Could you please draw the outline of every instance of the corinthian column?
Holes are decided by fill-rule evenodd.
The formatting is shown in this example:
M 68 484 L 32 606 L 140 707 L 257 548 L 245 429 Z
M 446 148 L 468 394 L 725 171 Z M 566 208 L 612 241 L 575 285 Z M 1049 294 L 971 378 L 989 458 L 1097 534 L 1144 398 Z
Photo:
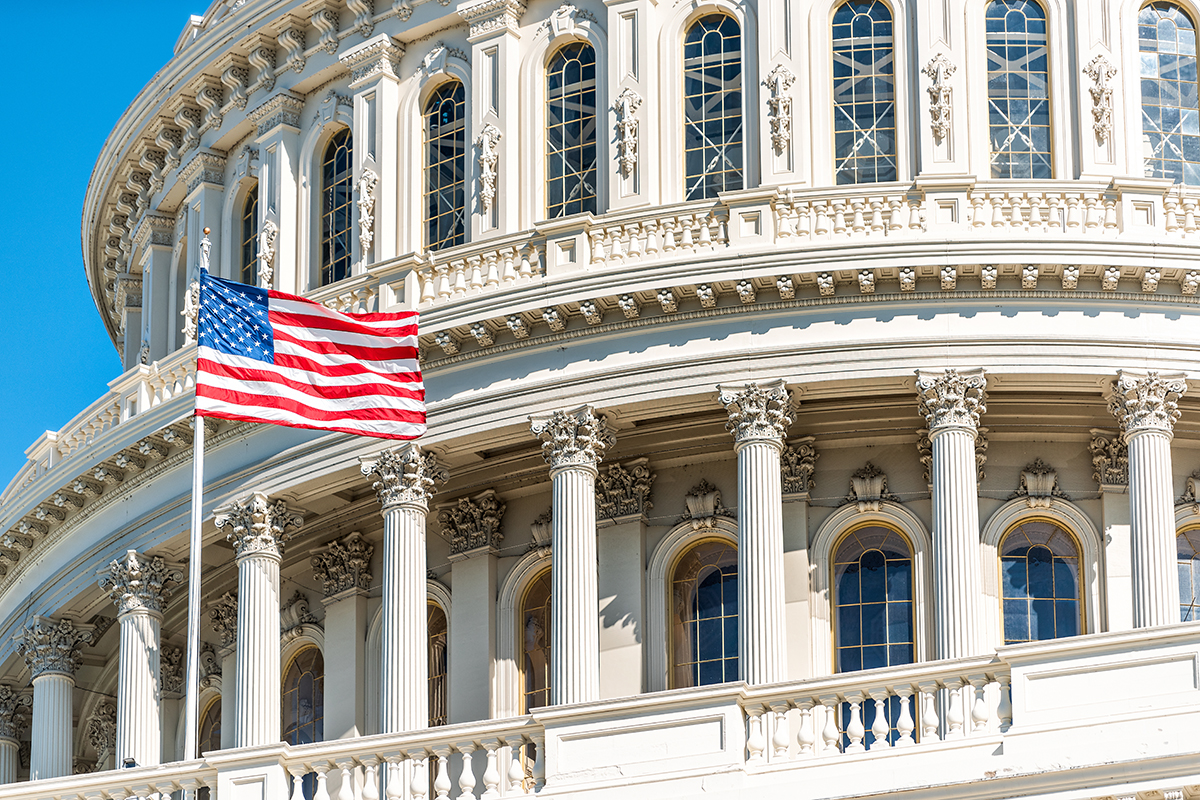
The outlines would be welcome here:
M 128 550 L 124 559 L 111 562 L 100 584 L 117 606 L 120 635 L 115 764 L 122 765 L 130 758 L 139 766 L 153 766 L 161 763 L 160 631 L 163 607 L 171 592 L 166 583 L 183 581 L 182 571 L 167 564 L 161 557 L 140 558 L 135 550 Z
M 89 628 L 78 627 L 66 619 L 57 622 L 36 616 L 18 641 L 17 648 L 31 671 L 33 688 L 30 781 L 71 775 L 73 769 L 72 700 L 79 647 L 92 641 L 93 635 Z
M 445 481 L 448 476 L 438 465 L 434 453 L 424 453 L 414 442 L 395 450 L 385 450 L 373 459 L 364 459 L 361 470 L 364 475 L 376 477 L 373 485 L 382 506 L 384 522 L 380 720 L 382 733 L 393 733 L 423 728 L 428 726 L 428 668 L 426 520 L 429 500 L 433 493 L 435 481 Z
M 980 415 L 986 411 L 986 378 L 982 369 L 961 372 L 950 369 L 942 373 L 917 372 L 916 382 L 920 414 L 926 418 L 932 449 L 930 477 L 932 482 L 933 540 L 932 545 L 935 609 L 935 658 L 958 658 L 983 653 L 986 639 L 983 629 L 976 445 Z
M 238 568 L 238 598 L 234 700 L 234 748 L 279 742 L 281 735 L 279 573 L 283 545 L 303 523 L 302 516 L 289 512 L 283 500 L 271 501 L 264 493 L 254 493 L 246 501 L 236 502 L 216 515 L 216 527 L 230 527 L 227 538 L 234 546 Z
M 781 455 L 783 440 L 792 421 L 790 394 L 781 380 L 767 384 L 718 387 L 719 398 L 729 414 L 728 430 L 733 434 L 738 462 L 738 649 L 740 678 L 750 684 L 763 684 L 785 680 L 787 676 L 783 558 L 783 533 Z
M 599 616 L 595 483 L 603 453 L 614 441 L 605 421 L 595 415 L 591 407 L 583 406 L 569 411 L 557 411 L 545 418 L 531 420 L 532 431 L 543 443 L 543 456 L 551 467 L 552 493 L 551 632 L 549 693 L 551 705 L 579 703 L 599 699 Z
M 19 755 L 18 757 L 20 735 L 26 721 L 20 712 L 31 705 L 31 699 L 28 695 L 15 692 L 10 685 L 0 684 L 0 785 L 16 782 Z
M 1128 455 L 1133 607 L 1133 625 L 1140 628 L 1179 622 L 1176 537 L 1172 489 L 1171 443 L 1174 424 L 1181 414 L 1176 404 L 1187 388 L 1183 375 L 1139 374 L 1119 370 L 1109 397 L 1109 408 L 1120 424 Z

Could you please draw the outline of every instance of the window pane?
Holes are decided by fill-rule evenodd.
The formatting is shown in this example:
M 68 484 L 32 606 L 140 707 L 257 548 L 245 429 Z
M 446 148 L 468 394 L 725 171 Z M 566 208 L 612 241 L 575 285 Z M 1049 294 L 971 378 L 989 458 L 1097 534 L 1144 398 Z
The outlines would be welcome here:
M 716 197 L 718 192 L 742 189 L 744 180 L 742 156 L 743 129 L 741 107 L 741 49 L 740 28 L 732 17 L 721 14 L 710 14 L 698 19 L 686 32 L 684 47 L 684 125 L 685 199 L 690 200 Z
M 841 132 L 835 139 L 835 174 L 838 185 L 897 180 L 894 93 L 894 58 L 890 11 L 881 0 L 849 0 L 835 11 L 832 24 L 833 44 L 833 94 L 835 130 Z
M 1168 2 L 1153 2 L 1142 8 L 1139 14 L 1139 35 L 1144 172 L 1147 176 L 1172 178 L 1189 184 L 1200 184 L 1200 135 L 1195 122 L 1198 106 L 1195 28 L 1192 21 L 1180 7 Z
M 696 544 L 681 557 L 673 572 L 671 591 L 673 608 L 671 651 L 673 655 L 672 688 L 714 684 L 737 679 L 738 622 L 737 585 L 737 550 L 728 542 L 708 540 Z
M 453 81 L 440 85 L 427 101 L 425 107 L 425 136 L 426 150 L 424 210 L 427 248 L 432 251 L 465 243 L 465 157 L 466 151 L 465 92 L 461 82 Z
M 352 186 L 351 158 L 352 150 L 352 137 L 349 129 L 343 129 L 334 134 L 326 148 L 322 168 L 322 228 L 320 253 L 321 273 L 321 284 L 325 285 L 348 277 L 350 273 L 350 242 L 352 211 L 350 201 Z
M 553 218 L 587 212 L 596 213 L 596 90 L 594 49 L 586 43 L 576 42 L 563 47 L 554 54 L 547 68 L 546 121 L 547 204 L 546 217 Z
M 1047 179 L 1051 177 L 1050 118 L 1047 30 L 1045 11 L 1035 0 L 993 0 L 987 7 L 986 43 L 988 52 L 988 93 L 992 178 Z
M 1191 621 L 1200 619 L 1200 570 L 1200 529 L 1194 529 L 1178 533 L 1177 540 L 1180 617 L 1180 621 Z
M 868 526 L 848 533 L 835 548 L 834 564 L 835 632 L 838 672 L 910 663 L 913 659 L 912 555 L 906 540 L 894 531 L 880 526 Z
M 258 197 L 259 193 L 257 183 L 248 193 L 244 203 L 241 224 L 241 259 L 239 281 L 245 284 L 258 285 Z
M 1042 520 L 1029 520 L 1008 531 L 1001 545 L 1001 590 L 1003 599 L 1004 633 L 1006 643 L 1044 640 L 1079 634 L 1082 629 L 1082 622 L 1078 579 L 1080 562 L 1078 547 L 1072 535 L 1054 523 Z

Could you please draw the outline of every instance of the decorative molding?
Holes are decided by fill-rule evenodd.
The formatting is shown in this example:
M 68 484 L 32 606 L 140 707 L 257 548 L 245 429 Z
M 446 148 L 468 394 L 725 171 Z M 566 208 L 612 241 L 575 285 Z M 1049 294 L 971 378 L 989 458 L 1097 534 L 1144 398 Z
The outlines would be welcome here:
M 323 591 L 326 598 L 334 596 L 351 589 L 365 591 L 370 589 L 373 575 L 370 570 L 370 561 L 374 551 L 374 546 L 364 540 L 360 532 L 354 531 L 341 540 L 335 540 L 329 543 L 324 550 L 312 556 L 310 562 L 313 568 L 314 577 L 323 582 Z
M 310 16 L 311 25 L 319 32 L 318 41 L 314 48 L 323 51 L 332 56 L 336 55 L 339 43 L 340 18 L 337 7 L 317 7 Z
M 598 22 L 596 16 L 589 11 L 578 8 L 569 2 L 563 2 L 551 15 L 538 26 L 537 32 L 549 30 L 553 39 L 563 35 L 578 35 L 577 30 L 580 20 L 591 22 Z
M 930 122 L 933 135 L 936 141 L 941 142 L 949 133 L 951 124 L 952 104 L 952 90 L 949 84 L 949 80 L 956 70 L 956 66 L 941 52 L 928 61 L 921 72 L 931 79 L 931 84 L 927 89 L 930 99 Z
M 459 8 L 459 13 L 469 24 L 468 40 L 471 41 L 497 33 L 518 33 L 520 20 L 526 11 L 526 5 L 518 0 L 484 0 Z
M 268 219 L 264 223 L 258 237 L 259 287 L 270 289 L 273 285 L 273 268 L 276 252 L 275 247 L 279 229 L 277 224 L 273 221 Z
M 437 74 L 445 73 L 447 69 L 447 59 L 451 57 L 456 58 L 469 65 L 470 61 L 469 54 L 458 48 L 449 47 L 440 40 L 423 58 L 415 73 L 417 75 L 431 76 Z
M 840 505 L 856 504 L 859 513 L 878 512 L 882 509 L 884 501 L 899 502 L 899 497 L 888 491 L 886 474 L 872 463 L 868 461 L 863 467 L 852 474 L 850 481 L 850 491 Z
M 127 551 L 123 559 L 115 559 L 107 566 L 107 572 L 99 581 L 100 588 L 108 593 L 109 597 L 118 606 L 118 616 L 139 612 L 161 615 L 172 592 L 166 584 L 183 582 L 184 572 L 176 566 L 170 565 L 160 556 L 142 557 L 133 549 Z
M 276 39 L 287 53 L 283 64 L 277 71 L 285 71 L 289 69 L 300 75 L 306 67 L 305 42 L 306 24 L 301 18 L 290 15 L 284 18 L 284 26 Z
M 365 263 L 374 237 L 373 227 L 374 223 L 373 213 L 375 202 L 375 191 L 379 176 L 372 170 L 364 167 L 358 183 L 359 198 L 357 202 L 359 213 L 359 224 L 360 252 Z
M 44 674 L 57 673 L 73 676 L 79 667 L 79 651 L 82 645 L 93 643 L 94 631 L 90 626 L 78 626 L 69 619 L 54 620 L 36 616 L 31 623 L 20 633 L 16 645 L 16 650 L 24 659 L 34 679 Z
M 1056 470 L 1048 465 L 1039 457 L 1021 472 L 1019 488 L 1007 498 L 1010 500 L 1025 497 L 1029 508 L 1050 508 L 1055 497 L 1065 500 L 1071 499 L 1059 488 Z
M 230 590 L 209 605 L 208 614 L 214 630 L 220 637 L 222 647 L 230 647 L 236 645 L 237 623 L 237 593 Z
M 531 543 L 529 551 L 537 551 L 548 556 L 550 552 L 552 541 L 552 509 L 548 509 L 536 518 L 530 527 L 531 531 Z
M 719 400 L 725 407 L 729 417 L 726 427 L 734 436 L 735 442 L 740 443 L 755 440 L 769 440 L 780 444 L 792 422 L 793 405 L 790 392 L 786 388 L 784 381 L 779 380 L 762 385 L 751 383 L 745 386 L 718 386 Z
M 604 416 L 597 416 L 591 406 L 586 405 L 570 410 L 558 410 L 545 417 L 530 417 L 531 429 L 535 437 L 542 441 L 543 457 L 550 466 L 552 471 L 569 467 L 581 467 L 594 469 L 603 458 L 605 450 L 616 442 Z
M 770 96 L 767 100 L 771 142 L 776 153 L 783 153 L 791 142 L 792 132 L 792 99 L 788 93 L 795 80 L 795 76 L 784 64 L 777 64 L 761 83 L 770 90 Z
M 986 411 L 986 377 L 983 368 L 959 372 L 955 369 L 948 369 L 941 373 L 917 371 L 916 386 L 918 394 L 919 413 L 926 419 L 931 435 L 946 427 L 963 427 L 978 429 L 980 415 Z
M 1102 55 L 1096 55 L 1083 69 L 1084 75 L 1091 79 L 1094 84 L 1088 88 L 1092 99 L 1093 129 L 1098 140 L 1105 143 L 1111 135 L 1113 127 L 1112 116 L 1112 81 L 1118 70 Z
M 88 742 L 97 752 L 96 769 L 103 769 L 105 765 L 110 763 L 109 759 L 115 755 L 117 726 L 117 709 L 115 704 L 110 702 L 102 702 L 94 710 L 88 720 L 86 728 L 86 737 Z
M 355 14 L 355 20 L 352 30 L 358 32 L 364 39 L 370 37 L 374 30 L 374 7 L 373 0 L 346 0 L 347 6 L 351 12 Z
M 0 684 L 0 739 L 19 741 L 24 730 L 28 726 L 24 710 L 31 707 L 32 699 L 28 694 L 17 692 L 9 684 Z
M 199 675 L 201 688 L 219 688 L 222 671 L 220 660 L 213 645 L 207 642 L 203 642 L 200 649 L 199 660 Z
M 482 552 L 497 553 L 503 538 L 501 523 L 507 506 L 497 497 L 493 488 L 471 497 L 459 499 L 456 503 L 447 504 L 441 507 L 438 514 L 438 521 L 442 528 L 442 533 L 450 542 L 450 557 L 452 561 L 478 554 Z
M 355 87 L 366 81 L 382 76 L 399 79 L 398 66 L 406 51 L 406 47 L 401 41 L 387 34 L 381 34 L 341 54 L 339 60 L 351 73 L 350 86 Z
M 1093 478 L 1101 486 L 1128 486 L 1129 479 L 1128 462 L 1128 449 L 1121 435 L 1098 429 L 1091 429 L 1092 438 L 1089 445 L 1094 469 Z
M 228 107 L 242 110 L 246 109 L 250 78 L 249 63 L 246 58 L 234 53 L 228 53 L 220 60 L 219 65 L 224 67 L 220 76 L 220 82 L 229 90 L 228 97 Z
M 353 98 L 339 93 L 334 89 L 329 89 L 313 115 L 313 125 L 326 125 L 332 123 L 337 119 L 339 106 L 349 109 L 349 114 L 353 115 Z
M 475 144 L 479 151 L 478 155 L 479 175 L 479 192 L 481 207 L 485 213 L 490 212 L 496 193 L 499 155 L 497 147 L 502 135 L 501 131 L 494 125 L 486 123 Z
M 626 87 L 614 100 L 613 109 L 617 117 L 616 123 L 618 164 L 622 175 L 626 177 L 632 175 L 637 164 L 638 154 L 637 146 L 638 142 L 639 122 L 635 115 L 643 101 L 642 97 L 631 88 Z
M 734 514 L 721 504 L 721 492 L 706 479 L 702 479 L 700 483 L 691 489 L 685 496 L 685 510 L 680 522 L 690 522 L 692 530 L 711 529 L 716 527 L 718 518 L 734 519 Z
M 614 519 L 636 515 L 643 516 L 652 506 L 649 496 L 656 474 L 648 467 L 648 459 L 642 458 L 621 464 L 613 464 L 596 478 L 596 499 L 598 516 L 605 519 Z
M 1185 491 L 1176 501 L 1176 505 L 1179 506 L 1191 504 L 1193 513 L 1200 514 L 1200 475 L 1200 470 L 1195 470 L 1187 478 L 1185 482 Z
M 222 127 L 223 121 L 222 109 L 224 104 L 222 84 L 219 80 L 203 73 L 191 86 L 195 92 L 196 101 L 204 110 L 200 133 L 210 130 L 218 130 Z
M 284 500 L 271 501 L 265 493 L 255 492 L 243 501 L 236 501 L 216 513 L 215 522 L 217 528 L 228 527 L 227 540 L 233 544 L 237 558 L 259 554 L 280 558 L 283 551 L 283 545 L 295 535 L 295 530 L 305 524 L 302 515 L 289 511 Z
M 807 436 L 785 443 L 781 452 L 781 475 L 783 496 L 805 494 L 815 487 L 815 462 L 820 457 L 815 448 L 815 437 Z
M 202 184 L 208 184 L 217 187 L 223 187 L 227 160 L 225 156 L 215 152 L 205 150 L 197 152 L 195 156 L 181 169 L 180 176 L 186 187 L 186 191 L 189 195 Z
M 167 644 L 163 644 L 160 654 L 160 680 L 162 692 L 171 694 L 182 695 L 184 691 L 185 677 L 184 673 L 185 663 L 184 649 Z
M 148 245 L 171 247 L 174 242 L 174 220 L 170 217 L 163 215 L 148 213 L 143 215 L 135 229 L 133 236 L 133 241 L 136 247 L 143 249 Z
M 436 455 L 422 450 L 416 443 L 408 443 L 398 448 L 380 451 L 375 457 L 362 459 L 360 471 L 363 476 L 376 478 L 372 485 L 385 512 L 392 509 L 413 505 L 425 510 L 434 492 L 435 482 L 445 483 L 449 476 L 447 470 L 439 466 Z
M 1144 374 L 1120 370 L 1112 384 L 1108 399 L 1108 409 L 1117 419 L 1125 436 L 1143 430 L 1157 430 L 1171 435 L 1174 424 L 1180 416 L 1178 402 L 1188 389 L 1183 373 L 1162 375 L 1152 370 Z
M 301 114 L 304 106 L 304 99 L 299 96 L 288 91 L 284 91 L 271 97 L 251 111 L 248 116 L 251 122 L 257 126 L 257 136 L 264 136 L 280 125 L 299 131 Z
M 311 611 L 307 597 L 302 591 L 296 590 L 293 595 L 280 610 L 280 633 L 287 640 L 291 640 L 301 633 L 301 629 L 306 625 L 315 625 L 318 621 Z

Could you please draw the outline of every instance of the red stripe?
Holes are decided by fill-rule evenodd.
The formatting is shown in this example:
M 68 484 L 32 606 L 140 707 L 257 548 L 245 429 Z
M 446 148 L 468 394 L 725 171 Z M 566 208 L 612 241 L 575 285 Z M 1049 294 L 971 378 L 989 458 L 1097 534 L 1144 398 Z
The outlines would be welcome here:
M 280 324 L 316 330 L 333 330 L 386 339 L 387 338 L 415 337 L 418 333 L 417 324 L 385 328 L 380 328 L 359 324 L 351 319 L 346 320 L 315 315 L 302 315 L 271 309 L 268 314 L 271 325 Z
M 275 383 L 309 394 L 332 400 L 354 397 L 387 396 L 407 398 L 424 401 L 424 392 L 384 383 L 331 386 L 299 382 L 270 370 L 249 369 L 221 364 L 204 359 L 201 368 L 207 374 L 217 375 L 241 381 L 257 381 Z
M 370 347 L 357 345 L 339 344 L 308 339 L 300 339 L 276 328 L 274 333 L 275 339 L 289 342 L 316 353 L 329 354 L 344 354 L 362 360 L 385 361 L 399 359 L 417 359 L 418 348 L 410 346 Z
M 419 424 L 425 423 L 426 417 L 424 412 L 390 408 L 374 408 L 347 410 L 340 412 L 330 412 L 310 407 L 287 398 L 231 391 L 197 383 L 197 396 L 210 398 L 232 404 L 249 407 L 276 408 L 291 412 L 316 422 L 336 422 L 344 420 L 391 421 Z
M 422 379 L 420 372 L 406 372 L 384 373 L 373 370 L 359 362 L 336 365 L 324 363 L 294 355 L 276 352 L 274 358 L 274 363 L 278 366 L 301 370 L 332 377 L 355 375 L 372 375 L 384 380 L 401 383 L 420 383 Z
M 361 313 L 332 311 L 320 303 L 307 298 L 274 290 L 268 290 L 268 297 L 282 299 L 306 304 L 319 309 L 323 312 L 337 314 L 352 318 L 375 322 L 380 321 L 394 321 L 405 320 L 417 316 L 418 312 L 411 311 L 399 312 L 371 312 Z
M 420 434 L 415 435 L 387 434 L 379 432 L 339 426 L 319 425 L 306 425 L 294 422 L 284 422 L 246 415 L 197 409 L 195 415 L 238 421 L 242 421 L 285 426 L 294 428 L 338 432 L 356 435 L 399 440 L 411 440 L 419 438 Z

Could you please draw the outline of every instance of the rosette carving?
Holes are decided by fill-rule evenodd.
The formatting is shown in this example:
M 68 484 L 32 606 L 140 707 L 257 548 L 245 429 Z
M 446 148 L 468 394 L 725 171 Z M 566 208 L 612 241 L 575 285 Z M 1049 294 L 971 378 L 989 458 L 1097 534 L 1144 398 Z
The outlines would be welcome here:
M 311 560 L 314 576 L 323 582 L 324 597 L 330 597 L 350 589 L 369 590 L 372 579 L 370 568 L 370 560 L 375 548 L 363 539 L 362 534 L 358 532 L 352 532 L 343 539 L 331 542 L 324 551 L 313 556 Z
M 946 427 L 966 427 L 977 429 L 980 421 L 980 417 L 986 410 L 986 377 L 982 369 L 959 372 L 953 368 L 940 373 L 917 371 L 916 385 L 918 394 L 919 412 L 926 420 L 931 435 Z
M 792 409 L 791 395 L 782 380 L 762 385 L 751 383 L 744 387 L 718 387 L 720 401 L 725 407 L 729 417 L 726 427 L 738 443 L 753 440 L 782 440 L 792 422 Z
M 649 469 L 646 459 L 640 459 L 623 464 L 614 464 L 603 474 L 599 476 L 596 482 L 596 500 L 599 517 L 608 519 L 643 514 L 652 507 L 649 496 L 656 474 Z
M 448 472 L 438 465 L 435 454 L 423 452 L 414 442 L 397 449 L 384 450 L 374 459 L 363 459 L 360 472 L 365 476 L 377 478 L 372 485 L 385 511 L 406 505 L 415 505 L 425 509 L 434 492 L 435 481 L 445 483 L 448 479 Z
M 531 417 L 531 428 L 534 435 L 542 441 L 543 456 L 552 469 L 576 466 L 595 468 L 602 459 L 606 449 L 615 443 L 615 437 L 609 430 L 605 418 L 596 416 L 591 406 L 584 406 L 568 411 L 555 411 L 548 417 L 539 419 Z
M 26 723 L 23 709 L 30 707 L 33 700 L 29 695 L 17 692 L 9 685 L 0 683 L 0 739 L 6 739 L 18 741 Z
M 68 619 L 56 621 L 37 617 L 22 633 L 16 645 L 18 653 L 23 657 L 34 678 L 50 673 L 61 673 L 73 676 L 78 667 L 78 655 L 82 645 L 92 643 L 94 633 L 88 628 L 78 627 Z
M 1119 370 L 1111 388 L 1108 400 L 1109 411 L 1116 417 L 1125 435 L 1142 430 L 1157 430 L 1170 434 L 1176 421 L 1179 417 L 1178 401 L 1188 389 L 1183 374 L 1163 375 L 1153 371 L 1141 374 Z
M 490 489 L 472 498 L 461 498 L 456 503 L 445 506 L 438 512 L 438 521 L 442 526 L 442 532 L 450 541 L 450 558 L 462 557 L 482 549 L 496 552 L 503 538 L 501 522 L 507 506 Z
M 182 570 L 167 563 L 161 556 L 141 557 L 133 550 L 128 550 L 123 559 L 115 559 L 108 565 L 108 573 L 100 579 L 99 584 L 117 606 L 119 615 L 142 611 L 160 615 L 172 593 L 166 584 L 182 582 L 184 576 Z
M 288 510 L 286 503 L 282 500 L 271 501 L 265 493 L 255 493 L 243 501 L 236 501 L 222 511 L 217 513 L 215 521 L 218 528 L 228 527 L 227 540 L 233 544 L 238 558 L 259 553 L 278 557 L 283 554 L 283 545 L 295 535 L 295 529 L 303 526 L 303 517 Z

